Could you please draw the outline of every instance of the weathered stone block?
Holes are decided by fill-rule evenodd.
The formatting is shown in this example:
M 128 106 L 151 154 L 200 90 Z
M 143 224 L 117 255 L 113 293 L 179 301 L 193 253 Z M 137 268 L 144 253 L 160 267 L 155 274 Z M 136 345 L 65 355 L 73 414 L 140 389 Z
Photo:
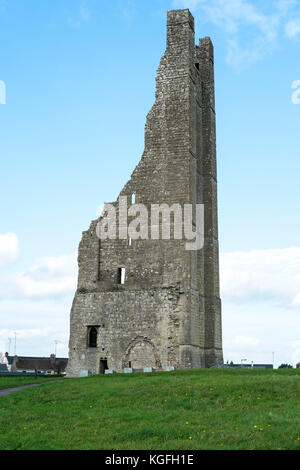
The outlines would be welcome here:
M 90 376 L 91 375 L 90 371 L 86 370 L 81 370 L 80 372 L 80 376 L 81 378 Z

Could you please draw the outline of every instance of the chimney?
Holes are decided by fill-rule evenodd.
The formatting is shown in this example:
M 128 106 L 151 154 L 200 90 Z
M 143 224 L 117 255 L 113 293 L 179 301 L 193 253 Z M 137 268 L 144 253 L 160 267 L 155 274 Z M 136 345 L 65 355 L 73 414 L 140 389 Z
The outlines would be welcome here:
M 56 355 L 55 354 L 51 354 L 50 357 L 50 362 L 53 367 L 55 364 L 56 359 Z

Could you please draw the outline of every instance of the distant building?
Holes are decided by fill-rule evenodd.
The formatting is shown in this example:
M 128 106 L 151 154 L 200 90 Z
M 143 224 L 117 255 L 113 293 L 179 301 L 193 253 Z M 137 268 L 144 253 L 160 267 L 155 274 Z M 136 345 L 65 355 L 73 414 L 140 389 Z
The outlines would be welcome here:
M 273 365 L 271 364 L 235 364 L 231 363 L 219 367 L 222 368 L 238 368 L 255 369 L 273 369 Z
M 4 372 L 5 373 L 9 372 L 8 371 L 7 364 L 5 363 L 0 363 L 0 374 Z
M 68 360 L 67 358 L 56 358 L 55 354 L 51 354 L 49 358 L 41 357 L 32 357 L 10 356 L 7 355 L 8 364 L 10 365 L 10 371 L 13 372 L 35 373 L 36 372 L 43 374 L 56 374 L 58 373 L 63 374 L 67 366 Z

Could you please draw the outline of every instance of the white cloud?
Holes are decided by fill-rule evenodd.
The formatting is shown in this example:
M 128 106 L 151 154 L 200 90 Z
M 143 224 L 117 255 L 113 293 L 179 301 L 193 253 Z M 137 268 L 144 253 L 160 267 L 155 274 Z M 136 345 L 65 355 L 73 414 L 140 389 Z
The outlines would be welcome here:
M 230 361 L 241 364 L 241 359 L 247 359 L 248 364 L 252 361 L 257 363 L 264 362 L 260 359 L 263 357 L 262 348 L 262 343 L 260 339 L 253 336 L 229 335 L 227 333 L 223 339 L 223 349 L 225 362 Z
M 274 354 L 275 368 L 284 363 L 290 363 L 295 366 L 300 360 L 299 349 L 300 339 L 299 335 L 300 327 L 300 319 L 299 310 L 287 307 L 284 303 L 280 304 L 271 300 L 267 301 L 265 300 L 257 301 L 245 299 L 238 302 L 224 297 L 222 300 L 222 314 L 224 359 L 238 363 L 240 363 L 242 359 L 247 358 L 248 362 L 272 364 Z
M 233 340 L 233 344 L 239 347 L 245 347 L 249 349 L 256 349 L 260 344 L 260 340 L 257 338 L 250 337 L 244 336 L 236 336 Z
M 299 4 L 299 0 L 277 0 L 279 1 L 275 2 L 275 7 L 276 5 L 277 10 L 285 14 L 286 14 L 291 10 L 295 9 Z
M 13 356 L 16 346 L 16 353 L 19 355 L 25 355 L 32 356 L 39 355 L 48 356 L 56 350 L 58 355 L 60 354 L 64 356 L 68 356 L 68 329 L 64 328 L 63 324 L 59 325 L 55 327 L 51 326 L 43 326 L 41 322 L 39 322 L 39 328 L 22 328 L 8 329 L 8 328 L 0 330 L 0 351 L 4 352 L 8 351 Z M 44 351 L 35 353 L 36 347 L 40 351 Z
M 13 233 L 7 233 L 5 234 L 0 234 L 0 267 L 5 267 L 15 262 L 19 255 L 19 241 L 17 235 Z
M 243 252 L 223 253 L 220 257 L 221 285 L 221 296 L 226 299 L 233 300 L 272 300 L 283 303 L 288 307 L 296 307 L 300 305 L 300 247 L 274 250 L 259 250 L 248 252 Z
M 82 1 L 79 6 L 77 13 L 75 16 L 69 16 L 67 21 L 71 27 L 77 29 L 81 27 L 82 23 L 88 23 L 91 17 L 91 12 L 88 6 L 86 1 Z
M 55 350 L 54 340 L 59 341 L 56 348 L 58 353 L 63 356 L 67 356 L 68 348 L 69 318 L 73 295 L 76 289 L 77 277 L 77 253 L 55 257 L 47 257 L 40 260 L 25 272 L 14 275 L 0 277 L 0 335 L 0 351 L 8 350 L 10 344 L 10 353 L 14 353 L 14 333 L 17 332 L 17 354 L 21 355 L 36 356 L 43 355 L 47 356 Z
M 273 37 L 274 31 L 278 25 L 278 17 L 275 13 L 269 14 L 264 14 L 252 3 L 246 0 L 175 0 L 174 4 L 185 6 L 193 10 L 205 13 L 207 19 L 216 25 L 220 26 L 230 33 L 236 33 L 240 30 L 241 26 L 253 26 L 268 36 Z
M 7 0 L 0 0 L 0 13 L 1 13 L 5 12 L 8 5 L 7 4 Z
M 91 12 L 88 7 L 86 3 L 87 2 L 81 2 L 79 9 L 79 13 L 82 20 L 86 22 L 90 20 L 91 14 Z
M 4 276 L 0 277 L 0 297 L 5 298 L 49 298 L 59 296 L 76 291 L 77 275 L 77 253 L 73 253 L 75 254 L 44 258 L 38 261 L 37 264 L 30 268 L 25 272 L 16 275 Z
M 103 214 L 105 206 L 105 203 L 104 203 L 100 205 L 99 205 L 96 210 L 96 214 L 97 218 L 100 218 Z
M 13 338 L 16 332 L 17 337 L 21 339 L 31 339 L 38 336 L 40 337 L 42 333 L 42 329 L 34 329 L 14 330 L 14 331 L 8 329 L 4 329 L 0 330 L 0 339 L 5 341 L 7 337 Z
M 36 298 L 58 296 L 67 293 L 75 291 L 77 279 L 77 253 L 56 257 L 51 257 L 40 260 L 38 264 L 34 266 L 25 273 L 18 276 L 16 283 L 18 290 L 22 296 Z
M 294 341 L 291 346 L 292 351 L 291 358 L 291 362 L 294 366 L 295 365 L 300 362 L 300 340 L 298 341 Z
M 300 18 L 296 19 L 294 19 L 288 22 L 286 25 L 285 31 L 288 38 L 293 39 L 297 37 L 300 33 Z
M 270 4 L 267 12 L 264 11 L 262 6 L 248 0 L 173 0 L 174 7 L 179 7 L 190 8 L 195 16 L 199 15 L 199 19 L 208 21 L 224 32 L 226 36 L 227 50 L 227 62 L 238 68 L 252 64 L 262 58 L 265 54 L 273 51 L 276 46 L 276 42 L 280 33 L 282 25 L 288 20 L 287 16 L 293 14 L 296 10 L 300 3 L 296 0 L 279 0 Z M 297 25 L 291 21 L 287 29 L 288 35 L 298 34 Z

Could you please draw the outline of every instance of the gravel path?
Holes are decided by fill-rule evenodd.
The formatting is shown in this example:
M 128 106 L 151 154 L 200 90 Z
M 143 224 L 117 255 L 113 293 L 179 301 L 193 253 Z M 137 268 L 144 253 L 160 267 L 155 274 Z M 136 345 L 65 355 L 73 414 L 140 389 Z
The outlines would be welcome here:
M 1 390 L 0 391 L 0 397 L 8 395 L 24 389 L 38 386 L 45 385 L 45 383 L 39 383 L 37 384 L 33 384 L 21 386 L 19 387 L 9 388 Z M 54 381 L 50 381 L 52 382 L 46 382 L 49 383 L 54 383 Z M 56 380 L 55 382 L 57 382 Z

